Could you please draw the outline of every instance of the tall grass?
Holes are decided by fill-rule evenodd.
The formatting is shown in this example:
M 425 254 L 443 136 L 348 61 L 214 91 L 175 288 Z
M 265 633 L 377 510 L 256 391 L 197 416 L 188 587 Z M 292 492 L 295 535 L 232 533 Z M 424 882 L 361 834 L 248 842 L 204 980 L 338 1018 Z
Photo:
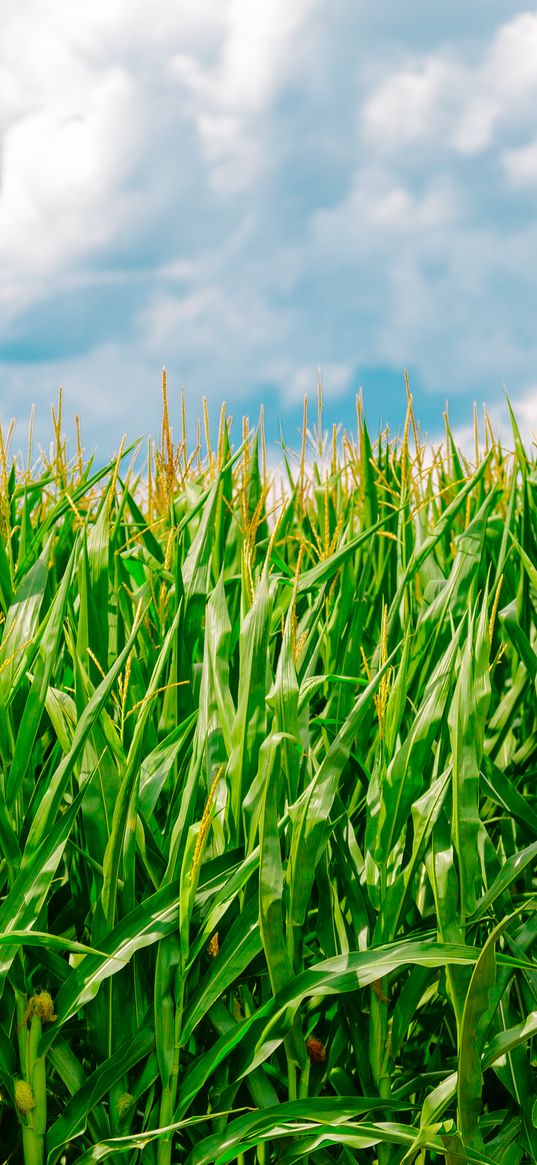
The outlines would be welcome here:
M 513 453 L 506 454 L 488 427 L 471 464 L 457 450 L 447 422 L 443 449 L 427 456 L 410 405 L 402 440 L 371 439 L 360 407 L 356 435 L 323 433 L 321 411 L 295 466 L 283 457 L 288 486 L 280 493 L 268 478 L 261 432 L 244 426 L 242 446 L 233 452 L 223 412 L 217 442 L 191 449 L 173 437 L 165 390 L 162 438 L 139 477 L 126 449 L 103 471 L 85 461 L 80 440 L 72 458 L 62 434 L 61 407 L 53 413 L 54 449 L 35 466 L 10 457 L 7 438 L 0 443 L 0 894 L 0 1161 L 34 1165 L 110 1161 L 148 1164 L 272 1163 L 537 1162 L 535 1035 L 537 1031 L 536 902 L 537 651 L 537 465 L 513 425 Z

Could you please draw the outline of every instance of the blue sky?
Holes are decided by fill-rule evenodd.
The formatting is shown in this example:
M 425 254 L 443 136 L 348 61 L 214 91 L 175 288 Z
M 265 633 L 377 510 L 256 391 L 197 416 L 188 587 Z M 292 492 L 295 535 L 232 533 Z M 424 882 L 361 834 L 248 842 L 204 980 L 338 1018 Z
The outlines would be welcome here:
M 294 442 L 304 391 L 314 395 L 318 368 L 322 369 L 327 419 L 353 424 L 355 391 L 362 385 L 371 428 L 386 420 L 397 430 L 404 411 L 403 368 L 409 369 L 419 419 L 432 436 L 439 431 L 446 399 L 455 425 L 464 433 L 476 400 L 502 422 L 504 384 L 527 427 L 537 426 L 537 13 L 522 5 L 486 0 L 435 6 L 416 0 L 369 1 L 250 0 L 96 0 L 75 10 L 64 0 L 4 0 L 0 68 L 0 413 L 4 422 L 14 415 L 23 433 L 32 401 L 38 408 L 38 437 L 46 440 L 50 403 L 63 383 L 68 416 L 80 412 L 86 444 L 107 456 L 123 436 L 159 430 L 161 366 L 167 365 L 172 404 L 184 383 L 190 416 L 198 414 L 204 394 L 215 416 L 224 398 L 232 415 L 256 417 L 262 400 L 273 436 L 282 422 L 288 442 Z

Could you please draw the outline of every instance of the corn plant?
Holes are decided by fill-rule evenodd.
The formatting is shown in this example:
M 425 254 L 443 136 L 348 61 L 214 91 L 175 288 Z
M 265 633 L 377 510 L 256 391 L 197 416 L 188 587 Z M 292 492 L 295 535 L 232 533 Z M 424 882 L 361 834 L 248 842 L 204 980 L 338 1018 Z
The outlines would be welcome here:
M 403 436 L 371 438 L 359 400 L 356 434 L 323 431 L 321 398 L 311 431 L 306 410 L 300 455 L 282 451 L 283 485 L 270 478 L 261 423 L 233 450 L 225 409 L 213 449 L 207 412 L 191 449 L 183 409 L 181 438 L 174 440 L 164 377 L 162 435 L 139 472 L 130 448 L 102 469 L 84 455 L 78 424 L 73 456 L 62 433 L 61 399 L 53 414 L 53 445 L 38 461 L 10 455 L 10 432 L 0 440 L 0 1162 L 27 1165 L 128 1161 L 129 1165 L 264 1165 L 438 1162 L 521 1165 L 537 1161 L 535 1046 L 537 1027 L 536 907 L 537 777 L 537 465 L 513 422 L 513 450 L 505 452 L 486 419 L 471 459 L 458 451 L 446 417 L 445 442 L 431 453 L 425 447 L 409 401 Z

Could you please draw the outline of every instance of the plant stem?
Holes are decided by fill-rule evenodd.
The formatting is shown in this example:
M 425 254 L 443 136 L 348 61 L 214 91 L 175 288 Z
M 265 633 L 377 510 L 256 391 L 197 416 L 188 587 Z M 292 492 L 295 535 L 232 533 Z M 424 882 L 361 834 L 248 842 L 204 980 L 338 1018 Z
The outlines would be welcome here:
M 163 1090 L 160 1108 L 160 1116 L 159 1121 L 160 1127 L 165 1127 L 173 1122 L 174 1114 L 176 1105 L 179 1069 L 181 1036 L 183 1014 L 184 992 L 182 986 L 178 990 L 178 998 L 175 1019 L 175 1037 L 174 1060 L 167 1086 Z M 157 1157 L 157 1165 L 171 1165 L 172 1157 L 173 1134 L 169 1134 L 158 1142 Z M 177 979 L 182 983 L 184 977 L 180 974 Z

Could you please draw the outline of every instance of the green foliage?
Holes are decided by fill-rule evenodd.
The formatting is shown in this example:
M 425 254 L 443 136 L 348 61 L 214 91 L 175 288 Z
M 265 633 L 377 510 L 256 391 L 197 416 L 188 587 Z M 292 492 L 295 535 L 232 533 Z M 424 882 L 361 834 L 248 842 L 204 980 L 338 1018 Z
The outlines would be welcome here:
M 514 426 L 514 453 L 505 453 L 490 431 L 471 465 L 457 450 L 448 426 L 445 447 L 426 456 L 410 407 L 402 440 L 371 440 L 360 408 L 357 437 L 304 431 L 302 458 L 280 494 L 267 475 L 261 427 L 233 453 L 223 415 L 216 450 L 193 450 L 172 438 L 164 383 L 164 436 L 138 477 L 127 451 L 98 473 L 79 448 L 70 462 L 57 411 L 53 456 L 32 469 L 0 450 L 0 1159 L 18 1165 L 126 1161 L 131 1165 L 311 1162 L 316 1165 L 421 1162 L 537 1163 L 536 1095 L 537 973 L 531 950 L 537 931 L 537 703 L 537 468 Z

